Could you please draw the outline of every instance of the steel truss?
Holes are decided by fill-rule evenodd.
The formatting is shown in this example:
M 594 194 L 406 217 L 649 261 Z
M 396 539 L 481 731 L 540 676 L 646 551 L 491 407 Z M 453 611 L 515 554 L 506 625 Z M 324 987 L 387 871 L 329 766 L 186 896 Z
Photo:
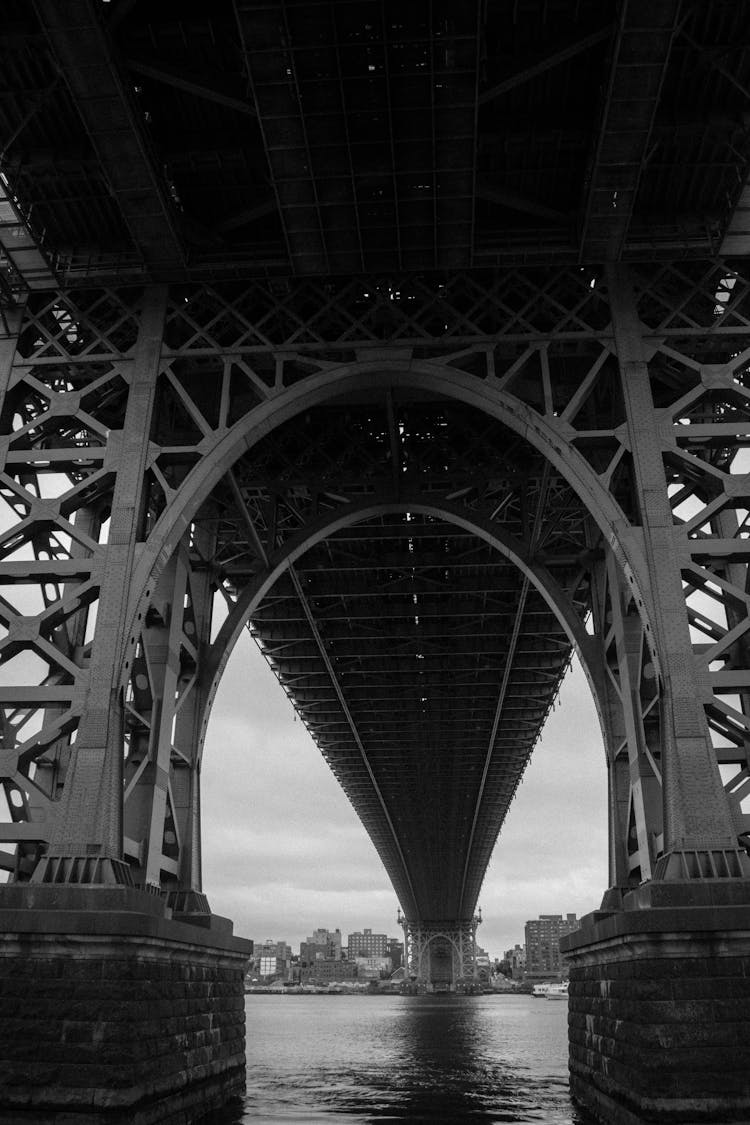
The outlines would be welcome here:
M 728 265 L 711 260 L 604 272 L 574 268 L 352 280 L 44 293 L 30 299 L 16 334 L 0 342 L 3 525 L 0 535 L 1 782 L 0 864 L 13 880 L 134 881 L 201 903 L 199 761 L 211 704 L 231 647 L 247 622 L 374 840 L 415 934 L 428 917 L 451 930 L 473 914 L 490 852 L 574 648 L 586 670 L 601 717 L 610 783 L 610 883 L 618 888 L 650 878 L 746 876 L 750 817 L 749 515 L 750 283 Z M 226 620 L 211 627 L 216 597 L 227 605 Z
M 462 923 L 458 922 L 451 926 L 437 923 L 403 921 L 406 975 L 408 980 L 418 988 L 429 991 L 442 990 L 454 991 L 458 988 L 471 989 L 478 981 L 476 931 L 481 919 L 476 916 Z

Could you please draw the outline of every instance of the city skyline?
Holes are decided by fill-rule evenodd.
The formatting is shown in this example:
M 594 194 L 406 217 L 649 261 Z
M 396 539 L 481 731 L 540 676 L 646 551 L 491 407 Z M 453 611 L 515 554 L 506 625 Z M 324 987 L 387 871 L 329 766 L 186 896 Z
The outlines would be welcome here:
M 297 946 L 317 927 L 351 933 L 366 927 L 400 937 L 396 919 L 398 902 L 378 855 L 342 790 L 247 632 L 243 632 L 228 664 L 213 708 L 203 760 L 204 886 L 213 910 L 234 920 L 236 934 L 260 940 L 283 940 Z M 477 943 L 497 957 L 523 939 L 525 921 L 543 914 L 585 913 L 597 909 L 607 884 L 606 769 L 601 734 L 588 685 L 575 663 L 531 760 L 497 843 L 479 900 L 484 920 L 477 933 Z M 228 786 L 226 778 L 246 778 L 246 787 Z

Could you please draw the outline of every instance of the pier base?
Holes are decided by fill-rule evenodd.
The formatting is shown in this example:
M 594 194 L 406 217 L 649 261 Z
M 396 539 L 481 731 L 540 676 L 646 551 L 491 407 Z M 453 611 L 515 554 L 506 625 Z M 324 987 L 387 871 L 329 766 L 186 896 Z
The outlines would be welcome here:
M 233 937 L 230 921 L 204 914 L 200 926 L 173 919 L 160 898 L 132 888 L 34 885 L 0 887 L 0 1123 L 18 1125 L 187 1125 L 245 1091 L 244 971 L 253 944 Z
M 707 879 L 699 884 L 650 883 L 624 895 L 622 911 L 595 913 L 584 918 L 580 929 L 560 942 L 569 966 L 569 1030 L 571 1091 L 574 1098 L 605 1125 L 690 1125 L 742 1123 L 750 1122 L 750 885 Z

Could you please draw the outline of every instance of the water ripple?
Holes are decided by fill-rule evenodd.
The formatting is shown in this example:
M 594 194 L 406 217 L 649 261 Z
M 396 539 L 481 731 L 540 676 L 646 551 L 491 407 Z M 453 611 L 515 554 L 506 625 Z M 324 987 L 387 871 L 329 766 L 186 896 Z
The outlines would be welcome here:
M 567 1081 L 567 1006 L 522 996 L 446 997 L 319 996 L 252 996 L 247 997 L 247 1093 L 243 1104 L 211 1118 L 214 1125 L 310 1125 L 341 1122 L 383 1125 L 389 1122 L 522 1123 L 541 1122 L 545 1125 L 591 1125 L 591 1119 L 571 1104 Z

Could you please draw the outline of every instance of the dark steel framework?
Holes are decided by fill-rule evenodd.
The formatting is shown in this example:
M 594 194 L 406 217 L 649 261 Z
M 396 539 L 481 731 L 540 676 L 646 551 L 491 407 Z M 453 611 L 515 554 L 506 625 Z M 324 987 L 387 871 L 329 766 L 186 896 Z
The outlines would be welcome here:
M 303 0 L 190 2 L 5 0 L 3 18 L 0 124 L 3 178 L 63 283 L 194 277 L 328 275 L 498 267 L 516 264 L 714 256 L 730 230 L 725 252 L 746 253 L 746 226 L 729 227 L 747 171 L 748 32 L 745 5 L 726 0 L 704 4 L 665 0 L 433 0 Z M 5 239 L 10 282 L 31 267 Z M 32 280 L 48 288 L 49 275 Z
M 400 290 L 391 302 L 391 340 L 384 346 L 377 333 L 379 296 L 354 282 L 332 302 L 326 287 L 300 284 L 296 299 L 319 297 L 320 323 L 309 308 L 303 343 L 291 296 L 274 304 L 265 286 L 159 291 L 81 291 L 32 299 L 8 371 L 4 497 L 13 518 L 3 537 L 7 669 L 40 666 L 41 684 L 4 687 L 12 819 L 5 833 L 21 850 L 7 860 L 20 877 L 31 872 L 54 817 L 75 727 L 103 721 L 93 738 L 126 738 L 125 854 L 146 881 L 181 889 L 198 854 L 196 770 L 209 701 L 232 643 L 246 620 L 374 838 L 408 915 L 430 920 L 471 916 L 496 835 L 575 644 L 595 687 L 614 763 L 624 761 L 614 882 L 649 876 L 664 846 L 659 795 L 664 660 L 646 612 L 651 577 L 642 547 L 644 494 L 632 412 L 621 384 L 607 281 L 589 272 L 559 270 L 553 285 L 548 272 L 504 274 L 505 298 L 491 288 L 483 294 L 484 314 L 495 318 L 491 337 L 457 309 L 450 314 L 462 338 L 424 341 L 419 322 L 434 313 Z M 689 619 L 712 694 L 708 719 L 722 741 L 721 764 L 737 766 L 729 786 L 743 831 L 747 764 L 741 714 L 745 510 L 742 473 L 748 285 L 724 266 L 699 263 L 639 275 L 642 344 L 653 351 L 649 390 L 658 412 L 657 438 L 681 539 Z M 123 731 L 91 703 L 101 665 L 104 712 L 109 712 L 112 674 L 124 687 Z M 209 631 L 211 591 L 221 590 L 231 609 L 212 644 Z M 20 593 L 34 584 L 41 602 L 33 610 Z M 264 296 L 269 303 L 262 343 L 257 335 Z M 523 332 L 508 303 L 524 303 Z M 447 286 L 432 295 L 448 316 Z M 119 546 L 125 571 L 111 570 Z M 99 634 L 104 658 L 91 657 Z
M 742 254 L 748 64 L 742 4 L 585 3 L 392 4 L 369 2 L 184 5 L 11 2 L 3 49 L 17 90 L 0 100 L 4 134 L 0 243 L 5 248 L 0 563 L 3 867 L 16 880 L 143 883 L 201 910 L 199 762 L 212 698 L 235 639 L 247 624 L 371 835 L 420 944 L 448 933 L 463 973 L 487 860 L 574 649 L 582 660 L 600 712 L 610 783 L 610 885 L 621 888 L 651 878 L 743 876 L 750 825 L 747 474 L 750 295 Z M 228 613 L 211 626 L 217 596 Z

